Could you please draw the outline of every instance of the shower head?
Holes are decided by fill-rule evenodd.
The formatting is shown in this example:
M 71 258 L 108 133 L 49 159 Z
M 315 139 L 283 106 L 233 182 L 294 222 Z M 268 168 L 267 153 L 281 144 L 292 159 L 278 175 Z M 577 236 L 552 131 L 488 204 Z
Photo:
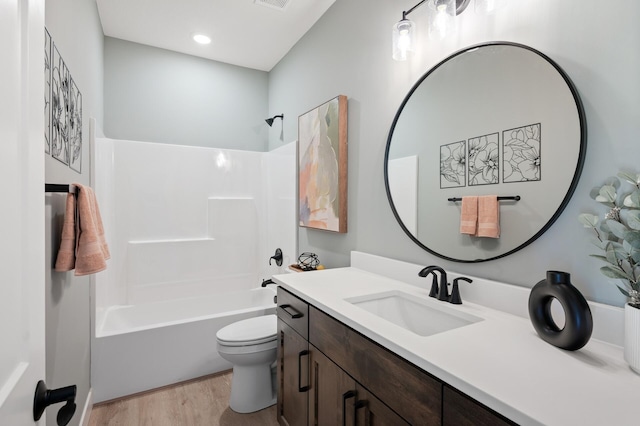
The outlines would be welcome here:
M 275 117 L 269 118 L 268 118 L 265 120 L 267 124 L 271 127 L 273 123 L 276 118 L 280 118 L 283 119 L 284 115 L 282 114 L 278 115 L 273 116 Z

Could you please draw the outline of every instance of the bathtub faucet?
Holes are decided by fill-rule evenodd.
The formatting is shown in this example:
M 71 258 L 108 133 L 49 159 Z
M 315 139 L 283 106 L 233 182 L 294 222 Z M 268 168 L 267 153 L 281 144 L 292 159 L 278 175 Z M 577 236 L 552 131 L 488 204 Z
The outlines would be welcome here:
M 272 279 L 263 279 L 262 282 L 261 287 L 265 287 L 270 284 L 277 285 Z
M 282 266 L 283 260 L 283 254 L 281 249 L 279 248 L 277 248 L 273 257 L 272 255 L 269 260 L 269 265 L 271 265 L 271 260 L 275 260 L 277 266 Z

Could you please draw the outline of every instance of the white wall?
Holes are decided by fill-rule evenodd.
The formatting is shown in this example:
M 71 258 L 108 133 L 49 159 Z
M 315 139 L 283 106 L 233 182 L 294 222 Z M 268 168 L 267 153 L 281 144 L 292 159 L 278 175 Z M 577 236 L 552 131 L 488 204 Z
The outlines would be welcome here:
M 259 151 L 267 151 L 267 126 L 264 120 L 269 116 L 267 108 L 268 89 L 266 72 L 231 65 L 108 37 L 105 37 L 105 135 L 117 139 Z
M 624 299 L 613 284 L 599 273 L 600 264 L 587 255 L 594 252 L 589 243 L 591 236 L 575 219 L 580 212 L 597 210 L 589 195 L 589 190 L 624 167 L 639 171 L 640 145 L 636 141 L 640 128 L 639 78 L 640 64 L 640 1 L 624 0 L 604 8 L 594 0 L 511 0 L 505 9 L 492 16 L 476 16 L 472 5 L 458 18 L 460 31 L 442 42 L 434 43 L 426 39 L 426 18 L 419 8 L 410 15 L 421 31 L 419 39 L 420 52 L 409 62 L 396 62 L 391 59 L 391 26 L 401 18 L 401 12 L 415 5 L 415 0 L 338 0 L 320 20 L 269 74 L 269 110 L 285 113 L 284 128 L 270 130 L 270 147 L 297 137 L 297 116 L 340 93 L 349 96 L 349 232 L 345 236 L 301 228 L 299 232 L 300 251 L 315 251 L 327 266 L 340 266 L 349 264 L 349 251 L 354 249 L 422 264 L 437 264 L 452 270 L 529 287 L 545 277 L 545 270 L 556 269 L 570 271 L 574 284 L 591 300 L 622 306 Z M 539 50 L 559 64 L 575 83 L 585 107 L 588 131 L 588 148 L 583 174 L 574 196 L 563 214 L 547 233 L 525 249 L 504 259 L 476 264 L 461 264 L 442 260 L 420 249 L 402 231 L 391 212 L 384 188 L 383 163 L 386 141 L 392 120 L 406 93 L 425 72 L 450 54 L 469 45 L 496 40 L 523 43 Z
M 91 326 L 90 303 L 90 276 L 75 277 L 72 272 L 67 273 L 53 272 L 53 267 L 58 250 L 65 206 L 65 194 L 49 194 L 44 197 L 45 207 L 45 263 L 46 313 L 46 382 L 49 389 L 77 384 L 76 403 L 78 407 L 70 425 L 79 425 L 90 389 L 90 334 Z M 90 181 L 89 117 L 95 117 L 101 124 L 103 113 L 103 35 L 95 1 L 89 0 L 45 0 L 45 24 L 82 95 L 83 107 L 83 136 L 82 173 L 79 174 L 50 156 L 45 156 L 45 179 L 47 183 L 66 183 L 77 182 L 88 185 Z M 51 408 L 46 411 L 47 424 L 56 424 L 57 409 Z
M 283 261 L 282 268 L 278 268 L 274 260 L 270 267 L 268 262 L 260 263 L 262 280 L 268 278 L 272 275 L 282 272 L 289 265 L 296 263 L 298 254 L 297 243 L 297 175 L 297 142 L 290 142 L 265 154 L 264 179 L 267 208 L 266 227 L 266 244 L 265 249 L 268 257 L 273 256 L 277 247 L 283 251 Z M 264 261 L 261 257 L 260 262 Z

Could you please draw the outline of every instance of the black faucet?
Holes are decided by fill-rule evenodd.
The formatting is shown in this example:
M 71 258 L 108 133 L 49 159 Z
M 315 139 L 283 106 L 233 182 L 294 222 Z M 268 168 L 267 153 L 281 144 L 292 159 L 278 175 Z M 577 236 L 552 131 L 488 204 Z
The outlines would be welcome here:
M 448 286 L 448 282 L 446 272 L 441 267 L 437 266 L 428 266 L 421 270 L 418 275 L 421 277 L 425 277 L 429 274 L 433 275 L 432 285 L 431 290 L 429 296 L 434 297 L 441 301 L 449 301 Z M 435 272 L 440 272 L 440 283 L 438 286 L 438 281 Z
M 462 304 L 462 301 L 460 296 L 459 289 L 458 281 L 461 280 L 470 283 L 474 282 L 473 281 L 472 279 L 465 277 L 458 277 L 453 280 L 453 285 L 451 294 L 449 300 L 450 303 L 455 304 Z
M 263 279 L 261 285 L 261 287 L 266 287 L 268 285 L 272 284 L 277 286 L 279 284 L 275 283 L 272 279 Z
M 277 266 L 282 266 L 283 260 L 283 254 L 281 249 L 279 248 L 277 248 L 273 257 L 272 255 L 269 260 L 269 265 L 271 265 L 271 260 L 275 260 Z
M 438 293 L 439 289 L 438 284 L 438 278 L 435 272 L 432 268 L 433 267 L 426 267 L 420 271 L 418 275 L 421 277 L 425 277 L 429 274 L 433 274 L 432 280 L 432 284 L 431 289 L 429 295 L 431 297 L 436 297 Z

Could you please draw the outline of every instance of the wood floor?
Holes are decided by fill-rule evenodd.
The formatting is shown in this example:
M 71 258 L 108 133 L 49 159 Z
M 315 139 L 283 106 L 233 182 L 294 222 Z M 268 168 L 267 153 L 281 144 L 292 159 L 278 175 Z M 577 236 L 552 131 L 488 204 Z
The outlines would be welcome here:
M 255 413 L 245 414 L 239 414 L 232 411 L 228 405 L 231 383 L 231 371 L 206 377 L 113 401 L 95 405 L 90 416 L 89 426 L 237 426 L 277 426 L 276 411 L 275 405 Z

